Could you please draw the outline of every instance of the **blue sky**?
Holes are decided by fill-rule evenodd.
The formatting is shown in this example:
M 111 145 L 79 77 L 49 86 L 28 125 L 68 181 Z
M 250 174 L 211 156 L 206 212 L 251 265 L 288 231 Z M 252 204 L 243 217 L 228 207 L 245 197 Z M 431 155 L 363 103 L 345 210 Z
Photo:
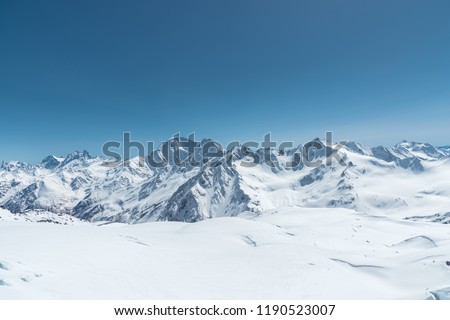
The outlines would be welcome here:
M 381 144 L 392 145 L 403 139 L 425 141 L 435 144 L 450 144 L 450 1 L 385 0 L 371 1 L 349 0 L 286 0 L 268 1 L 264 0 L 190 1 L 177 0 L 89 1 L 19 1 L 0 1 L 0 99 L 1 121 L 0 159 L 36 162 L 48 154 L 64 155 L 76 149 L 86 149 L 100 155 L 102 144 L 109 140 L 120 140 L 124 131 L 131 132 L 134 139 L 161 141 L 178 132 L 184 135 L 195 132 L 198 137 L 210 137 L 220 141 L 260 139 L 270 130 L 275 140 L 291 140 L 301 143 L 333 130 L 337 139 L 351 139 L 373 146 Z

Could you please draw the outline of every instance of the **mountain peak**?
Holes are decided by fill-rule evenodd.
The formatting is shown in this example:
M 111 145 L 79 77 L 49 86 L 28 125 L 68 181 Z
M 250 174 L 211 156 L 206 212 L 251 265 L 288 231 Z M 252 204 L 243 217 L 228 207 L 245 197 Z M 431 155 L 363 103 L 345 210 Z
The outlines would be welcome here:
M 67 155 L 63 162 L 60 164 L 63 166 L 73 161 L 78 160 L 84 161 L 95 158 L 91 156 L 87 150 L 79 151 L 77 150 Z
M 46 157 L 41 161 L 41 164 L 44 168 L 49 169 L 53 169 L 60 165 L 63 160 L 64 162 L 64 158 L 53 156 L 55 155 L 50 155 Z
M 85 150 L 79 151 L 77 150 L 67 155 L 66 159 L 70 158 L 74 159 L 78 159 L 83 158 L 90 159 L 94 158 L 89 154 L 89 152 Z
M 395 147 L 419 147 L 430 146 L 432 145 L 428 143 L 424 143 L 415 141 L 402 140 L 401 142 L 395 145 Z
M 415 156 L 421 159 L 440 159 L 447 156 L 447 154 L 441 150 L 428 143 L 409 141 L 404 140 L 400 143 L 394 146 L 394 150 L 402 153 L 407 152 L 414 156 Z
M 352 141 L 348 141 L 345 143 L 345 147 L 350 150 L 356 153 L 363 155 L 373 155 L 373 154 L 372 150 L 368 147 L 365 146 L 360 143 L 359 143 Z

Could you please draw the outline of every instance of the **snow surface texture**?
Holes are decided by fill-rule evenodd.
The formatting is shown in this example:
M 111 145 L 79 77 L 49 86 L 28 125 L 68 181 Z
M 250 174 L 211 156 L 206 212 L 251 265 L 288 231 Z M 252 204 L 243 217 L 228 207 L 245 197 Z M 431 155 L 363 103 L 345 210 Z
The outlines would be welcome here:
M 425 143 L 403 142 L 392 148 L 370 148 L 350 141 L 340 152 L 348 165 L 286 168 L 285 163 L 291 160 L 296 149 L 281 154 L 272 150 L 273 168 L 263 165 L 250 168 L 240 165 L 246 158 L 238 151 L 233 153 L 232 166 L 152 168 L 138 165 L 139 159 L 132 159 L 129 166 L 110 167 L 102 165 L 105 159 L 91 157 L 86 151 L 73 153 L 65 157 L 47 156 L 39 166 L 17 162 L 0 162 L 0 290 L 0 299 L 30 298 L 181 299 L 258 299 L 336 299 L 402 298 L 425 299 L 444 299 L 450 297 L 450 194 L 450 160 L 448 147 L 437 148 Z
M 69 225 L 7 221 L 0 222 L 0 241 L 3 245 L 0 254 L 0 299 L 251 299 L 447 299 L 450 291 L 450 268 L 446 263 L 450 258 L 450 229 L 444 224 L 406 221 L 364 214 L 348 209 L 281 208 L 258 215 L 246 213 L 239 217 L 228 217 L 204 220 L 198 223 L 160 222 L 129 225 L 114 223 L 100 226 L 86 223 L 77 223 Z

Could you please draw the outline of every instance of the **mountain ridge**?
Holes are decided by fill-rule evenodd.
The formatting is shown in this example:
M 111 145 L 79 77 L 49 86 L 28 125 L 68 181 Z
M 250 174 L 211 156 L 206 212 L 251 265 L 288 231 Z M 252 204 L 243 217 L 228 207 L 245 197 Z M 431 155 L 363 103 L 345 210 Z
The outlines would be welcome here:
M 439 176 L 438 167 L 449 173 L 450 150 L 435 147 L 430 144 L 404 141 L 390 148 L 380 146 L 371 148 L 350 140 L 338 152 L 348 165 L 343 167 L 335 161 L 329 166 L 310 167 L 301 162 L 295 167 L 288 166 L 300 155 L 302 145 L 280 152 L 276 149 L 258 148 L 252 151 L 261 159 L 267 154 L 270 166 L 264 163 L 245 166 L 252 160 L 249 156 L 249 149 L 241 146 L 221 156 L 213 157 L 207 162 L 195 166 L 188 162 L 183 166 L 176 165 L 178 161 L 192 160 L 199 154 L 190 155 L 187 149 L 177 145 L 180 151 L 179 160 L 173 149 L 168 149 L 167 166 L 155 168 L 138 158 L 129 159 L 125 165 L 113 166 L 104 165 L 109 159 L 91 156 L 87 151 L 75 151 L 65 157 L 47 156 L 36 166 L 17 161 L 0 161 L 0 206 L 16 214 L 42 210 L 58 214 L 66 214 L 92 222 L 99 221 L 134 223 L 162 220 L 193 222 L 216 217 L 235 216 L 245 212 L 258 213 L 281 206 L 320 207 L 339 207 L 355 209 L 363 213 L 385 214 L 391 212 L 407 217 L 421 215 L 421 210 L 411 210 L 415 203 L 429 215 L 450 212 L 450 195 L 434 180 L 437 190 L 429 190 L 429 194 L 423 193 L 423 185 Z M 431 197 L 438 198 L 444 208 L 438 212 L 418 200 Z M 161 149 L 188 139 L 177 137 L 162 145 L 152 155 L 161 160 L 164 155 Z M 384 179 L 399 188 L 387 194 L 380 185 Z M 314 160 L 323 160 L 330 152 L 325 148 L 314 155 Z M 200 147 L 214 141 L 210 139 L 205 139 L 194 146 Z M 411 181 L 412 187 L 405 183 L 406 176 Z

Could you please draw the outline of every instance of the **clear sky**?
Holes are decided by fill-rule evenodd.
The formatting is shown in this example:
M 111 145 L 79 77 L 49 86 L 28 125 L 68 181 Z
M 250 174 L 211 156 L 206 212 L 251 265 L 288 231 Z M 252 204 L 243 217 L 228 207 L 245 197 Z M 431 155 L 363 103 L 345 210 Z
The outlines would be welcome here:
M 48 154 L 64 155 L 76 149 L 86 149 L 100 155 L 102 144 L 109 140 L 120 140 L 124 131 L 131 132 L 134 139 L 160 141 L 180 132 L 183 136 L 195 131 L 197 137 L 208 137 L 221 141 L 260 139 L 269 130 L 276 140 L 291 140 L 301 143 L 324 134 L 325 130 L 334 131 L 336 138 L 360 141 L 369 145 L 392 145 L 403 139 L 430 142 L 434 144 L 450 144 L 450 0 L 382 0 L 372 1 L 350 0 L 203 0 L 136 0 L 18 1 L 0 0 L 0 159 L 36 162 Z

